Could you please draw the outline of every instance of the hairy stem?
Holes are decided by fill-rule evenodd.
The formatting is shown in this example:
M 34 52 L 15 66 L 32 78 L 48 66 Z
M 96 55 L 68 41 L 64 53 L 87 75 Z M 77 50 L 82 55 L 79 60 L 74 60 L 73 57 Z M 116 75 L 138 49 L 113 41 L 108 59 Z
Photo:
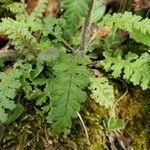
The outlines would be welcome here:
M 88 30 L 90 26 L 90 22 L 91 14 L 93 6 L 94 0 L 91 0 L 91 1 L 87 15 L 85 19 L 85 22 L 83 26 L 81 36 L 81 40 L 80 49 L 78 50 L 83 51 L 85 50 L 85 46 L 87 41 L 86 39 L 88 32 Z

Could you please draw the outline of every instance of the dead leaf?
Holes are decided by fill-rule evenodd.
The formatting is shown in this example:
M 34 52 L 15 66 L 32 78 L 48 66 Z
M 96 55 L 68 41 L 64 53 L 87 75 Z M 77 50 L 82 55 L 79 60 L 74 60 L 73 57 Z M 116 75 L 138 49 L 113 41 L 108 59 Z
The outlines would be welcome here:
M 48 3 L 47 7 L 44 14 L 46 16 L 57 17 L 60 11 L 60 5 L 59 0 L 49 0 Z M 34 12 L 34 10 L 38 3 L 38 0 L 27 0 L 27 8 L 26 8 L 28 13 L 30 14 L 33 10 Z
M 93 73 L 95 77 L 102 77 L 103 76 L 103 72 L 102 74 L 98 69 L 92 69 Z
M 118 38 L 119 37 L 120 44 L 123 44 L 127 39 L 129 34 L 127 34 L 129 33 L 123 30 L 119 29 L 117 31 Z
M 133 5 L 133 7 L 135 11 L 139 11 L 147 8 L 150 8 L 150 0 L 134 0 Z
M 111 31 L 112 33 L 112 29 L 111 29 L 107 27 L 102 27 L 94 30 L 95 37 L 99 38 L 103 38 L 107 36 Z
M 29 14 L 33 11 L 34 11 L 34 10 L 38 3 L 38 0 L 27 0 L 27 8 L 26 9 Z
M 45 16 L 57 17 L 60 12 L 60 5 L 59 0 L 49 0 L 48 5 L 44 14 L 45 14 Z
M 0 42 L 2 40 L 6 40 L 7 38 L 7 36 L 2 33 L 0 33 Z

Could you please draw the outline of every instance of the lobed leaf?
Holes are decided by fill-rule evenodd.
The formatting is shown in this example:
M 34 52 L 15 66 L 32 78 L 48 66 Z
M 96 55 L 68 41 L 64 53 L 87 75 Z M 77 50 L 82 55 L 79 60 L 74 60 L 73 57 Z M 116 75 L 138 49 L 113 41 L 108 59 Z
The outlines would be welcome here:
M 21 85 L 20 81 L 21 73 L 19 70 L 10 70 L 9 72 L 5 73 L 6 72 L 1 72 L 0 75 L 0 81 L 1 79 L 0 86 L 0 115 L 1 113 L 0 117 L 0 121 L 2 122 L 6 122 L 7 118 L 8 114 L 7 116 L 6 110 L 13 110 L 15 107 L 14 99 Z
M 150 19 L 147 18 L 143 20 L 141 16 L 134 15 L 130 12 L 126 12 L 124 13 L 114 13 L 113 15 L 109 15 L 109 14 L 104 17 L 101 23 L 106 26 L 110 27 L 111 28 L 119 28 L 124 30 L 128 32 L 131 38 L 132 38 L 137 42 L 143 43 L 144 44 L 148 46 L 150 46 Z
M 114 100 L 114 95 L 113 86 L 109 84 L 108 79 L 104 77 L 100 77 L 96 78 L 91 78 L 91 84 L 89 88 L 91 90 L 92 94 L 91 93 L 91 98 L 95 100 L 99 105 L 104 106 L 107 108 L 112 107 L 115 99 Z
M 122 54 L 117 52 L 113 53 L 107 52 L 104 53 L 105 59 L 101 61 L 100 60 L 100 65 L 102 65 L 105 70 L 111 72 L 114 78 L 121 77 L 122 77 L 128 81 L 132 82 L 135 85 L 139 85 L 141 86 L 143 90 L 148 89 L 150 85 L 150 75 L 149 77 L 150 71 L 150 57 L 149 53 L 143 53 L 140 57 L 135 54 L 130 52 L 123 58 L 122 59 Z M 107 54 L 108 53 L 110 54 Z

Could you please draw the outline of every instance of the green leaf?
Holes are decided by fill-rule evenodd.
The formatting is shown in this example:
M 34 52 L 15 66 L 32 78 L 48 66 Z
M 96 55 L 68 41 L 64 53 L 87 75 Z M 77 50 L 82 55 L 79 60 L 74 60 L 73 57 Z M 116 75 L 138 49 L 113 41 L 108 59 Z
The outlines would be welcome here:
M 116 118 L 112 117 L 110 117 L 107 122 L 107 130 L 110 131 L 116 131 L 124 128 L 125 126 L 124 121 L 121 119 Z
M 6 6 L 10 11 L 17 15 L 20 15 L 25 13 L 26 12 L 25 9 L 25 4 L 24 3 L 16 2 L 10 2 L 9 5 Z M 10 1 L 12 0 L 8 0 Z
M 102 2 L 98 0 L 94 0 L 94 2 L 91 14 L 91 23 L 93 23 L 97 22 L 102 18 L 104 14 L 106 9 L 106 5 Z
M 100 63 L 106 71 L 107 71 L 111 72 L 114 78 L 121 77 L 123 76 L 124 79 L 131 82 L 135 85 L 139 85 L 141 86 L 143 90 L 148 89 L 150 86 L 150 75 L 149 77 L 150 71 L 150 57 L 149 53 L 143 53 L 139 58 L 139 56 L 135 54 L 130 52 L 123 58 L 121 51 L 119 53 L 118 50 L 116 52 L 107 54 L 109 52 L 106 52 L 104 53 L 105 59 L 101 61 L 100 62 Z
M 35 49 L 37 46 L 37 41 L 36 39 L 29 30 L 29 28 L 25 23 L 24 21 L 19 21 L 21 22 L 12 19 L 10 18 L 3 18 L 1 23 L 0 24 L 0 32 L 2 32 L 6 34 L 7 36 L 8 34 L 9 40 L 10 38 L 12 40 L 11 44 L 14 45 L 16 50 L 21 52 L 21 53 L 25 55 L 26 54 L 28 54 L 28 58 L 29 56 L 29 52 L 30 54 L 35 56 L 36 55 L 35 53 Z
M 3 72 L 0 73 L 0 81 L 1 79 L 0 86 L 0 109 L 1 117 L 0 121 L 3 122 L 5 122 L 7 119 L 7 115 L 6 110 L 12 110 L 14 109 L 16 105 L 15 105 L 14 101 L 13 101 L 21 85 L 20 81 L 21 73 L 20 71 L 16 69 L 17 70 L 11 70 L 8 72 L 7 73 Z
M 30 18 L 32 18 L 33 20 L 37 20 L 38 22 L 39 18 L 41 18 L 43 16 L 43 13 L 44 13 L 48 3 L 48 0 L 39 0 L 37 6 L 35 8 L 34 11 L 31 13 Z M 38 20 L 37 20 L 38 19 Z
M 58 19 L 51 17 L 47 17 L 45 18 L 44 18 L 43 22 L 43 26 L 42 31 L 44 36 L 48 36 L 46 35 L 50 34 L 54 35 L 53 34 L 57 37 L 60 37 L 62 35 L 62 31 L 61 27 L 65 26 L 62 24 L 64 24 L 64 20 L 62 19 Z
M 70 35 L 74 34 L 75 30 L 76 32 L 77 26 L 78 26 L 80 22 L 82 17 L 84 17 L 87 13 L 88 9 L 88 5 L 89 1 L 87 0 L 62 0 L 63 8 L 65 9 L 64 16 L 65 20 L 66 18 L 66 23 L 67 25 L 66 30 L 69 32 L 66 32 Z
M 82 104 L 86 99 L 86 94 L 83 90 L 89 83 L 90 75 L 91 75 L 89 71 L 86 67 L 85 64 L 80 63 L 80 65 L 77 64 L 77 62 L 83 62 L 79 60 L 84 58 L 85 57 L 77 58 L 69 54 L 64 54 L 57 63 L 54 68 L 54 72 L 55 76 L 53 80 L 51 81 L 50 82 L 50 87 L 49 89 L 51 94 L 50 95 L 51 100 L 50 107 L 50 111 L 47 118 L 48 122 L 51 123 L 54 133 L 57 134 L 64 132 L 66 133 L 71 127 L 72 123 L 72 119 L 77 118 L 77 113 L 75 112 L 80 111 L 81 102 Z
M 12 112 L 8 114 L 8 118 L 6 122 L 7 124 L 11 124 L 9 123 L 13 122 L 23 113 L 24 109 L 23 105 L 22 105 L 18 103 L 17 105 L 16 103 L 16 106 L 14 110 L 12 111 L 10 111 Z
M 4 123 L 5 122 L 6 122 L 8 115 L 3 108 L 0 107 L 0 122 Z
M 119 28 L 124 30 L 128 32 L 130 36 L 130 38 L 134 39 L 137 43 L 138 42 L 142 43 L 148 46 L 150 46 L 150 19 L 147 18 L 143 20 L 141 16 L 134 15 L 130 12 L 125 12 L 123 13 L 115 13 L 112 15 L 109 14 L 104 17 L 101 23 L 102 24 L 111 28 Z
M 57 61 L 60 56 L 60 54 L 58 50 L 53 46 L 50 47 L 46 50 L 41 52 L 38 56 L 37 58 L 37 62 L 41 63 L 42 65 L 44 62 L 48 65 L 51 66 Z
M 108 107 L 112 107 L 115 99 L 114 100 L 114 95 L 113 86 L 109 84 L 108 79 L 104 77 L 99 77 L 97 78 L 91 78 L 91 84 L 89 88 L 91 90 L 92 94 L 91 93 L 91 98 L 95 100 L 99 105 L 104 106 L 108 108 Z
M 7 5 L 13 3 L 13 0 L 0 0 L 0 3 L 3 3 Z
M 31 71 L 31 76 L 32 78 L 36 78 L 43 70 L 44 69 L 44 65 L 41 63 L 37 62 L 36 69 Z

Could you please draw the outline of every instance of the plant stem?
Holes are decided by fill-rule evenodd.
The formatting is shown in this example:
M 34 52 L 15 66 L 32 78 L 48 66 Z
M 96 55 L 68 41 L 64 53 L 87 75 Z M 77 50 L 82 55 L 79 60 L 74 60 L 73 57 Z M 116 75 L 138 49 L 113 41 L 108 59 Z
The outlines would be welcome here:
M 79 50 L 82 51 L 86 50 L 85 49 L 85 47 L 87 40 L 86 41 L 87 37 L 86 39 L 88 32 L 88 30 L 90 26 L 90 22 L 91 14 L 93 6 L 94 0 L 91 0 L 90 7 L 89 5 L 89 10 L 85 19 L 85 23 L 84 24 L 81 33 L 82 31 L 81 36 L 81 41 Z
M 85 131 L 86 136 L 87 140 L 87 144 L 90 145 L 89 136 L 84 122 L 80 114 L 78 113 L 80 112 L 76 112 L 82 124 Z

